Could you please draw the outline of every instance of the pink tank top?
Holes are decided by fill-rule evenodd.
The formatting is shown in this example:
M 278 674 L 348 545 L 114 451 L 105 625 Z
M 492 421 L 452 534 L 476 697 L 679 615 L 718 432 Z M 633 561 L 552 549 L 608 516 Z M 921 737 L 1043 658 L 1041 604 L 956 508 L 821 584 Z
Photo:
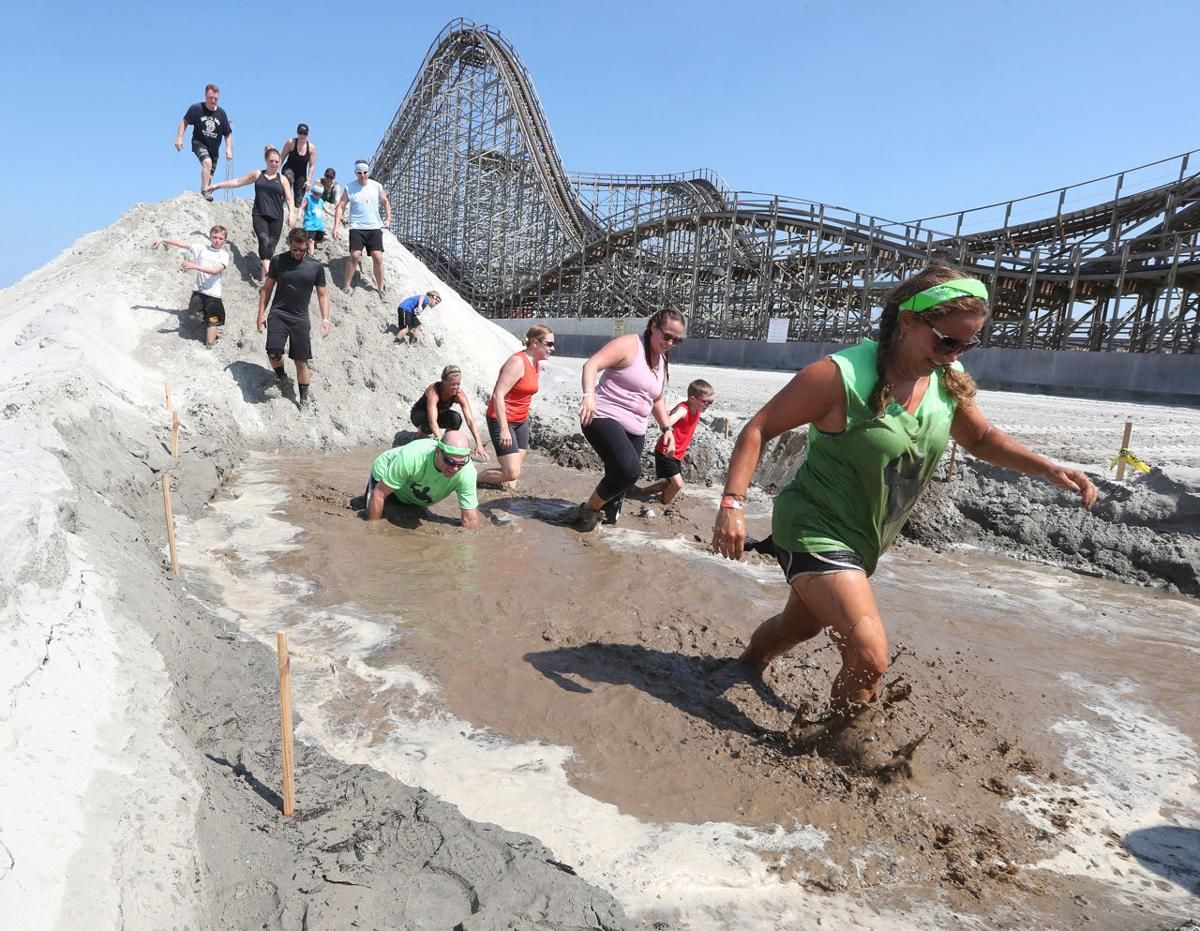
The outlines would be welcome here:
M 645 435 L 648 415 L 655 399 L 663 392 L 665 369 L 664 358 L 660 357 L 656 371 L 651 371 L 646 361 L 644 346 L 639 339 L 639 350 L 634 359 L 629 365 L 619 369 L 604 369 L 596 387 L 596 416 L 616 421 L 628 434 Z

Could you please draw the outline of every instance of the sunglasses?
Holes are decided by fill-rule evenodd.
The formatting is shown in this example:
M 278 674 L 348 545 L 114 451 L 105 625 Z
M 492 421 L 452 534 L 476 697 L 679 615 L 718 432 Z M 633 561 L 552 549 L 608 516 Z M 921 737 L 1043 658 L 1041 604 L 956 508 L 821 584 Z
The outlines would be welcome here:
M 550 349 L 554 349 L 556 345 L 554 341 L 547 341 L 543 339 L 539 338 L 538 341 L 540 343 L 544 346 Z
M 450 468 L 459 469 L 465 466 L 470 461 L 469 458 L 457 459 L 443 453 L 443 457 L 445 462 Z
M 714 402 L 714 398 L 701 398 L 703 399 L 698 399 L 703 406 L 707 408 L 709 406 Z
M 934 348 L 936 355 L 964 354 L 981 345 L 979 337 L 973 337 L 969 340 L 964 341 L 945 335 L 924 318 L 919 318 L 926 324 L 937 338 Z
M 665 331 L 660 329 L 659 332 L 663 341 L 677 346 L 683 344 L 686 339 L 682 336 L 675 336 L 670 334 Z

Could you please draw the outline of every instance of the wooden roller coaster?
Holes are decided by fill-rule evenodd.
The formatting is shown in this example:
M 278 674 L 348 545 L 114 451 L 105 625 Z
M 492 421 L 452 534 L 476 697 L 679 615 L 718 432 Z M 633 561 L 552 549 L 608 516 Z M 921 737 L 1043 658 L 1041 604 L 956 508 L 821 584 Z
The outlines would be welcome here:
M 456 19 L 438 35 L 373 158 L 374 176 L 386 186 L 393 205 L 393 233 L 483 313 L 493 316 L 639 316 L 671 303 L 686 311 L 692 336 L 762 339 L 772 318 L 787 318 L 789 339 L 850 342 L 870 334 L 882 294 L 910 271 L 940 258 L 962 265 L 990 284 L 994 313 L 984 338 L 992 346 L 1192 354 L 1200 350 L 1200 173 L 1192 171 L 1198 150 L 1094 180 L 961 212 L 899 222 L 813 201 L 730 190 L 714 171 L 659 175 L 573 174 L 565 171 L 529 75 L 508 40 L 490 27 Z

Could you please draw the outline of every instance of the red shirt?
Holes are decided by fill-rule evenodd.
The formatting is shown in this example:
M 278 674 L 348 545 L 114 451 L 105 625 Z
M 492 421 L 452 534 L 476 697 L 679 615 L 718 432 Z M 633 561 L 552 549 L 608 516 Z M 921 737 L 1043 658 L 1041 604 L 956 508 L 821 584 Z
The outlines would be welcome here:
M 520 356 L 524 365 L 524 372 L 521 378 L 514 384 L 505 397 L 504 403 L 507 423 L 511 425 L 519 424 L 527 420 L 531 397 L 539 390 L 539 374 L 537 365 L 531 362 L 523 349 L 513 355 Z M 496 420 L 494 401 L 489 399 L 489 403 L 486 415 Z
M 685 417 L 675 423 L 672 428 L 675 446 L 672 455 L 675 459 L 682 461 L 690 444 L 699 420 L 700 411 L 691 412 L 690 407 Z M 655 448 L 656 452 L 666 455 L 664 434 L 659 440 Z M 687 408 L 687 402 L 682 402 L 672 409 L 672 414 L 681 407 Z

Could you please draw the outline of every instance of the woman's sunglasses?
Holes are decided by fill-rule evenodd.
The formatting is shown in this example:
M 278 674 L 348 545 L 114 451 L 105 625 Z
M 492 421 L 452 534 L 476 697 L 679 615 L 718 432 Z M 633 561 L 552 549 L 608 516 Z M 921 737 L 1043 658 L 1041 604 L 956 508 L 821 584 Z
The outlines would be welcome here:
M 969 340 L 964 341 L 945 335 L 923 317 L 919 317 L 930 329 L 937 338 L 934 349 L 937 355 L 964 354 L 981 345 L 979 337 L 973 337 Z

